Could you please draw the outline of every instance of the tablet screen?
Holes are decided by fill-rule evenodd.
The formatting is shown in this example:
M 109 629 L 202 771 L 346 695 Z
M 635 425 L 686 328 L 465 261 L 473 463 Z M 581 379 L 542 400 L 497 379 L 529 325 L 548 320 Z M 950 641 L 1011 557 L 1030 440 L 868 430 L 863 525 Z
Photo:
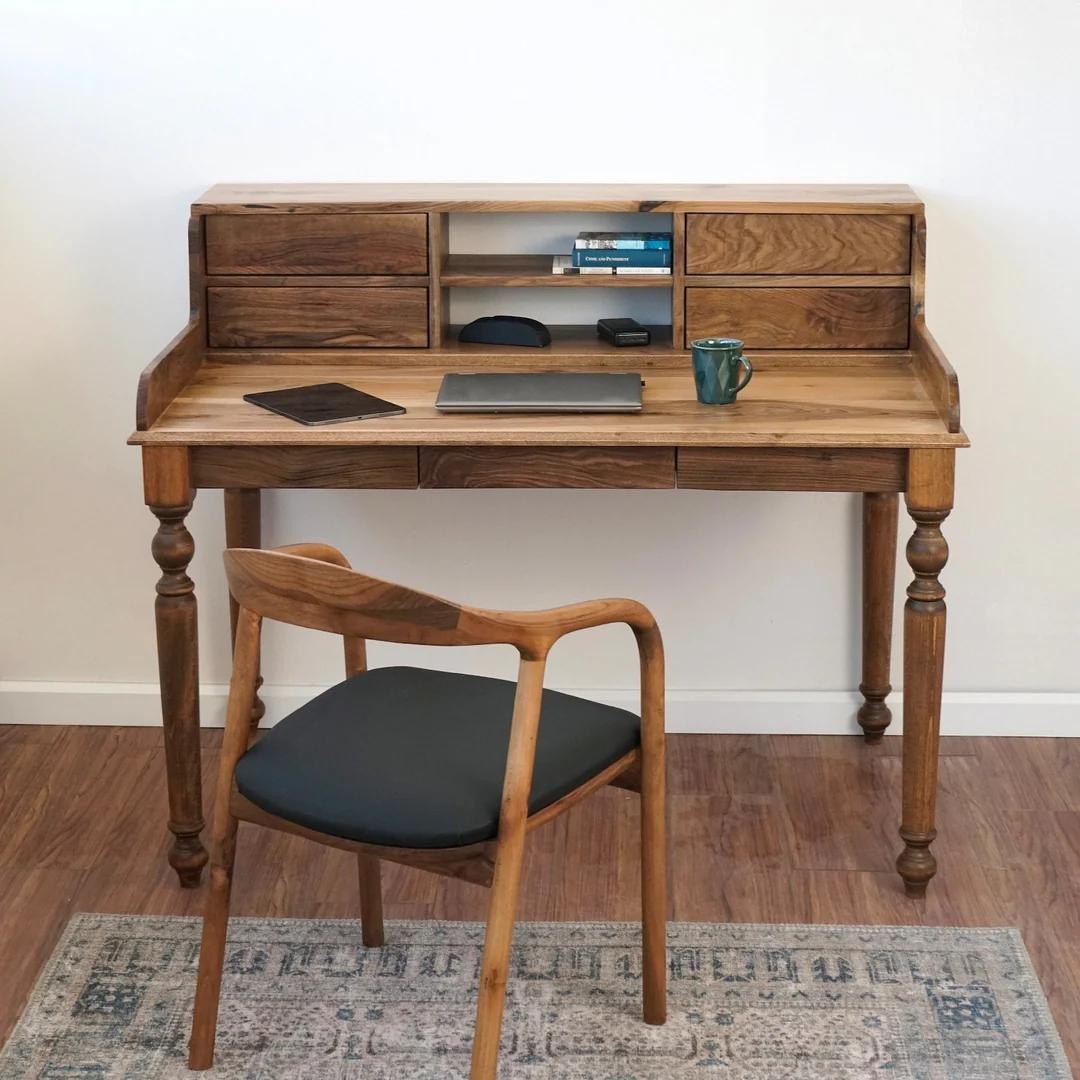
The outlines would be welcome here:
M 244 400 L 303 424 L 317 425 L 404 414 L 405 408 L 341 383 L 324 383 L 244 395 Z

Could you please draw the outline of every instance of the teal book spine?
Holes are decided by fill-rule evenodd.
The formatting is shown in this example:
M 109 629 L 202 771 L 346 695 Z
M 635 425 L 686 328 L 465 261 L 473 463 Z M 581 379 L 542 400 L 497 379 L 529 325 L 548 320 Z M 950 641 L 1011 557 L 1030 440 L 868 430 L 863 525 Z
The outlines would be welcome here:
M 631 250 L 609 249 L 589 249 L 575 248 L 573 255 L 573 266 L 616 266 L 671 267 L 671 249 L 643 249 Z

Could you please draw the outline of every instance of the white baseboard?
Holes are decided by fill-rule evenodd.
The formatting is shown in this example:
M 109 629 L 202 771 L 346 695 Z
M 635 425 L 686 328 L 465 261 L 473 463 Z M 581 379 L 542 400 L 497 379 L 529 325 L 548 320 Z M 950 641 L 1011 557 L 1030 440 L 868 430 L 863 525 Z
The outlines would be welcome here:
M 758 691 L 682 690 L 675 688 L 667 691 L 667 729 L 674 733 L 848 734 L 859 732 L 854 716 L 862 698 L 853 691 Z M 97 683 L 0 681 L 0 724 L 27 724 L 152 726 L 160 723 L 156 683 Z M 942 724 L 943 734 L 1014 736 L 1080 736 L 1080 693 L 957 692 L 944 694 Z M 273 723 L 316 694 L 320 687 L 268 685 L 260 693 L 268 708 L 265 722 Z M 215 727 L 223 725 L 227 685 L 203 685 L 200 699 L 203 726 Z M 635 710 L 637 693 L 627 690 L 569 689 L 577 695 Z M 888 699 L 895 717 L 889 733 L 901 732 L 902 694 L 896 693 Z

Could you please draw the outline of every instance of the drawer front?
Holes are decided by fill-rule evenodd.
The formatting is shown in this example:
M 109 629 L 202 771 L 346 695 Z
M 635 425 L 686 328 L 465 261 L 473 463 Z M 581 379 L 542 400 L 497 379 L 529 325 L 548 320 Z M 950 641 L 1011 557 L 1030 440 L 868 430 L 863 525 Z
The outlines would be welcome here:
M 720 447 L 680 447 L 677 456 L 677 481 L 680 488 L 718 490 L 744 490 L 878 492 L 904 491 L 906 477 L 907 451 L 903 449 L 861 449 L 857 450 Z
M 208 290 L 209 346 L 250 348 L 271 347 L 313 348 L 326 347 L 426 347 L 428 343 L 427 289 L 411 287 L 273 288 L 211 286 Z
M 743 340 L 750 349 L 890 349 L 907 347 L 910 297 L 908 288 L 845 287 L 825 288 L 721 288 L 693 287 L 686 289 L 686 346 L 694 339 L 711 336 L 732 336 Z
M 911 218 L 898 215 L 756 214 L 689 214 L 686 222 L 686 273 L 692 275 L 747 274 L 906 274 L 910 271 Z
M 417 487 L 417 453 L 415 447 L 211 446 L 198 446 L 191 449 L 192 481 L 196 488 L 319 488 L 412 489 Z
M 206 217 L 207 272 L 211 274 L 280 274 L 427 275 L 428 269 L 427 216 L 423 214 L 225 214 Z
M 421 447 L 419 451 L 419 487 L 424 488 L 672 488 L 675 484 L 675 453 L 672 447 Z

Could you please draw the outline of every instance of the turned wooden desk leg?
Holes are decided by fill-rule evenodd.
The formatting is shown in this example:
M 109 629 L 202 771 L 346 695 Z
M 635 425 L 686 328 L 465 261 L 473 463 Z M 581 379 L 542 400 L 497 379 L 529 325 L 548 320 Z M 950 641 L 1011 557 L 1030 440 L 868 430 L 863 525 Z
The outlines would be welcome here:
M 895 492 L 865 493 L 863 500 L 862 680 L 859 689 L 865 699 L 856 716 L 868 742 L 879 742 L 891 721 L 891 711 L 884 701 L 891 691 L 890 670 L 898 515 L 898 496 Z
M 261 491 L 257 489 L 224 489 L 226 547 L 261 548 Z M 261 673 L 256 675 L 251 714 L 251 726 L 256 729 L 265 713 L 265 705 L 257 693 L 263 680 Z M 231 640 L 235 648 L 239 607 L 231 594 L 229 601 L 230 612 Z
M 908 896 L 922 897 L 938 866 L 929 846 L 937 835 L 934 827 L 937 786 L 939 738 L 946 619 L 945 590 L 937 579 L 948 558 L 948 548 L 940 527 L 952 507 L 954 451 L 950 450 L 922 450 L 910 451 L 907 508 L 917 527 L 906 547 L 907 560 L 915 576 L 907 591 L 904 621 L 904 677 L 903 796 L 901 836 L 906 846 L 896 861 Z
M 184 523 L 193 501 L 187 449 L 182 447 L 146 447 L 143 452 L 145 501 L 159 522 L 152 544 L 152 554 L 160 569 L 155 608 L 161 700 L 170 820 L 169 829 L 175 836 L 168 858 L 183 887 L 197 887 L 208 855 L 199 838 L 204 825 L 202 811 L 198 660 L 197 611 L 194 584 L 186 572 L 194 552 L 194 542 Z

